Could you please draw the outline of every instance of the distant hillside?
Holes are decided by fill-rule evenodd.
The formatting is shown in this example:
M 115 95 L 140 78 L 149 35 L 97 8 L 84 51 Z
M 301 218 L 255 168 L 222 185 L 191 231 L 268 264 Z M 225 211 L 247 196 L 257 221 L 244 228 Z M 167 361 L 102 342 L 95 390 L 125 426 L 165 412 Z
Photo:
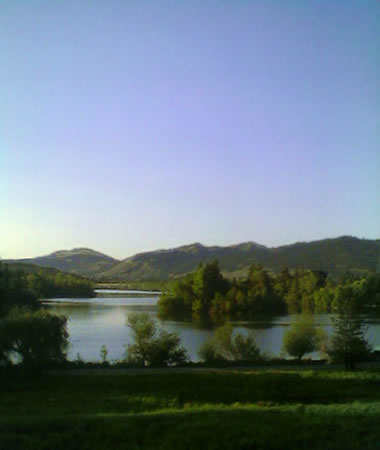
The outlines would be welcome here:
M 109 270 L 120 262 L 119 261 L 101 253 L 87 248 L 77 248 L 70 250 L 63 250 L 55 252 L 49 255 L 40 257 L 16 260 L 8 260 L 7 263 L 23 263 L 35 265 L 42 267 L 48 267 L 57 269 L 63 271 L 85 276 L 94 276 L 98 274 Z
M 293 269 L 297 268 L 318 269 L 326 271 L 333 275 L 337 275 L 346 271 L 352 271 L 358 273 L 374 272 L 380 268 L 380 240 L 367 240 L 347 236 L 333 239 L 328 239 L 306 243 L 300 243 L 274 248 L 269 248 L 252 242 L 226 247 L 206 247 L 198 243 L 171 249 L 138 254 L 121 262 L 105 272 L 96 274 L 97 279 L 121 281 L 152 279 L 169 279 L 195 270 L 200 262 L 207 262 L 217 259 L 222 271 L 229 276 L 237 276 L 244 275 L 252 263 L 259 263 L 275 273 L 286 267 Z
M 2 298 L 0 302 L 3 306 L 0 305 L 0 310 L 4 309 L 4 300 L 8 307 L 19 304 L 19 299 L 23 305 L 22 299 L 25 292 L 29 300 L 33 301 L 33 297 L 37 299 L 67 297 L 82 297 L 87 298 L 95 296 L 93 280 L 86 277 L 71 273 L 64 272 L 57 269 L 42 267 L 30 264 L 20 263 L 19 262 L 6 264 L 0 263 L 0 280 L 3 280 L 3 289 L 6 299 Z M 4 276 L 5 272 L 9 275 Z
M 354 237 L 345 236 L 337 238 L 310 242 L 305 242 L 274 248 L 269 248 L 253 242 L 242 243 L 237 245 L 222 247 L 217 246 L 207 247 L 197 243 L 166 250 L 160 250 L 138 254 L 122 261 L 117 260 L 98 252 L 84 248 L 80 248 L 67 251 L 59 251 L 47 256 L 28 259 L 8 261 L 15 263 L 27 263 L 56 269 L 105 281 L 166 280 L 194 271 L 200 262 L 208 262 L 218 259 L 221 270 L 228 276 L 240 276 L 245 274 L 250 266 L 255 263 L 261 264 L 270 271 L 277 272 L 286 267 L 293 269 L 299 268 L 324 270 L 333 275 L 338 275 L 347 271 L 358 273 L 380 272 L 380 240 L 359 239 Z
M 76 274 L 72 272 L 70 273 L 62 271 L 58 269 L 46 267 L 39 266 L 31 264 L 18 262 L 12 262 L 12 260 L 4 261 L 7 266 L 10 272 L 14 273 L 21 272 L 25 274 L 37 274 L 43 277 L 51 277 L 60 274 L 64 276 L 68 275 L 74 279 L 80 281 L 84 281 L 92 283 L 92 281 L 87 277 Z
M 167 250 L 161 250 L 138 254 L 121 262 L 108 271 L 98 275 L 97 278 L 113 280 L 159 279 L 167 279 L 183 275 L 196 269 L 200 262 L 207 262 L 217 259 L 223 271 L 232 272 L 245 272 L 250 265 L 257 261 L 256 255 L 264 255 L 268 250 L 263 246 L 251 242 L 228 247 L 206 247 L 198 243 Z

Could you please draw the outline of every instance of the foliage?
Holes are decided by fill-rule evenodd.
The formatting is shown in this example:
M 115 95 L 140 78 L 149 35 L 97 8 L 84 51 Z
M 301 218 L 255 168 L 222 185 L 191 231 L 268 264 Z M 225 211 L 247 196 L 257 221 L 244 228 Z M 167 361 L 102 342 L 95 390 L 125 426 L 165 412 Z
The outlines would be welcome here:
M 66 317 L 53 315 L 43 310 L 33 311 L 24 308 L 22 309 L 14 309 L 5 317 L 0 320 L 0 360 L 10 363 L 12 359 L 12 355 L 16 356 L 20 359 L 23 366 L 31 368 L 43 368 L 54 362 L 61 361 L 65 359 L 68 342 L 67 321 Z
M 18 307 L 27 306 L 31 308 L 37 308 L 38 306 L 37 297 L 29 290 L 23 273 L 14 273 L 10 271 L 7 264 L 2 264 L 0 260 L 0 317 L 5 315 L 14 307 Z
M 366 359 L 371 351 L 370 347 L 365 337 L 367 326 L 363 319 L 357 313 L 357 309 L 354 301 L 355 295 L 351 287 L 343 290 L 342 294 L 346 299 L 340 304 L 337 317 L 332 319 L 333 323 L 334 331 L 328 351 L 331 358 L 337 361 L 344 361 L 346 369 L 355 369 L 358 362 Z
M 296 317 L 289 330 L 286 331 L 283 338 L 283 348 L 286 353 L 301 360 L 304 355 L 318 350 L 319 345 L 326 335 L 323 330 L 315 327 L 313 317 L 305 314 Z
M 82 297 L 86 298 L 95 296 L 91 281 L 75 275 L 59 272 L 54 275 L 49 275 L 39 272 L 40 273 L 28 274 L 26 277 L 27 288 L 39 298 L 66 297 Z
M 37 299 L 53 297 L 93 297 L 95 294 L 90 280 L 76 275 L 60 272 L 52 269 L 40 268 L 33 266 L 21 264 L 4 264 L 0 262 L 0 315 L 5 315 L 12 307 L 25 306 L 32 308 L 38 308 L 38 303 Z
M 273 314 L 327 312 L 331 312 L 339 308 L 339 304 L 343 301 L 341 291 L 347 287 L 351 287 L 355 297 L 353 301 L 362 308 L 380 306 L 380 276 L 374 275 L 362 279 L 352 275 L 343 277 L 338 282 L 328 278 L 327 273 L 319 270 L 296 270 L 292 273 L 287 269 L 282 270 L 278 275 L 271 274 L 261 266 L 256 264 L 252 265 L 246 278 L 228 280 L 224 278 L 216 261 L 210 264 L 200 265 L 195 272 L 168 286 L 171 290 L 161 296 L 158 305 L 160 314 L 164 317 L 174 317 L 178 315 L 205 315 L 213 318 L 223 316 L 245 316 L 264 314 Z
M 171 333 L 161 329 L 158 329 L 154 321 L 145 313 L 134 313 L 128 315 L 127 323 L 132 331 L 134 343 L 127 346 L 127 360 L 129 362 L 144 366 L 148 365 L 153 366 L 170 366 L 182 363 L 186 361 L 186 350 L 180 346 L 180 340 L 177 333 Z
M 150 350 L 148 354 L 148 364 L 154 366 L 171 366 L 183 363 L 187 361 L 186 350 L 180 346 L 180 339 L 177 333 L 169 332 L 165 330 L 160 330 L 157 337 L 152 340 Z
M 250 333 L 247 337 L 237 332 L 233 337 L 233 328 L 229 325 L 225 325 L 216 329 L 213 336 L 204 342 L 199 351 L 199 354 L 202 359 L 207 362 L 226 361 L 238 361 L 253 362 L 260 359 L 260 351 L 256 344 L 254 336 Z

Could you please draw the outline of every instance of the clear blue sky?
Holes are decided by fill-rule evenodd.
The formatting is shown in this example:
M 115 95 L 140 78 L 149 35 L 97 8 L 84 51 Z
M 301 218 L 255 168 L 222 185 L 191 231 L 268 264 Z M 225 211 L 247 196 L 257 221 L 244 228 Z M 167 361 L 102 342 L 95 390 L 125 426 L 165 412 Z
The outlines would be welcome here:
M 1 0 L 0 5 L 0 256 L 5 258 L 35 256 L 66 248 L 87 246 L 120 258 L 142 251 L 171 247 L 197 241 L 209 245 L 226 245 L 251 240 L 270 246 L 343 235 L 380 239 L 379 52 L 380 6 L 376 0 L 225 1 L 63 0 Z

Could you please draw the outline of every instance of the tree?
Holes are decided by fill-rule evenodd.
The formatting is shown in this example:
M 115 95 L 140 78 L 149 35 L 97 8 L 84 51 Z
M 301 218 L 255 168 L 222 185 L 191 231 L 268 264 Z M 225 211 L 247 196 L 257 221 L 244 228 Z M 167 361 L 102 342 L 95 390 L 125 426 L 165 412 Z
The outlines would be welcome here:
M 321 341 L 322 341 L 324 334 L 322 330 L 315 327 L 314 325 L 313 316 L 304 314 L 296 317 L 291 326 L 285 333 L 283 339 L 283 348 L 286 353 L 301 360 L 304 355 L 317 350 Z
M 178 364 L 183 363 L 187 360 L 186 355 L 186 350 L 180 346 L 180 339 L 177 333 L 172 333 L 165 330 L 160 330 L 157 337 L 151 343 L 149 355 L 149 364 L 153 366 L 172 366 Z
M 244 336 L 240 333 L 236 333 L 233 337 L 233 329 L 231 325 L 225 325 L 216 329 L 213 336 L 204 342 L 199 351 L 200 357 L 207 362 L 226 361 L 243 361 L 248 362 L 257 361 L 260 357 L 260 351 L 256 344 L 254 336 L 251 334 Z
M 17 355 L 22 365 L 28 368 L 38 370 L 48 366 L 52 363 L 65 360 L 68 345 L 67 318 L 50 314 L 44 310 L 32 311 L 25 308 L 13 309 L 5 318 L 0 320 L 0 359 L 11 364 L 11 354 Z
M 333 323 L 334 332 L 329 345 L 328 352 L 329 356 L 334 360 L 339 361 L 343 361 L 346 369 L 352 370 L 356 368 L 357 363 L 363 360 L 367 357 L 371 350 L 365 335 L 367 329 L 367 325 L 357 312 L 357 306 L 355 302 L 353 289 L 349 286 L 340 291 L 342 295 L 346 295 L 344 299 L 340 298 L 337 317 L 332 319 Z
M 229 286 L 228 280 L 224 279 L 224 278 L 220 271 L 217 260 L 213 262 L 205 265 L 200 265 L 194 275 L 192 288 L 194 295 L 194 300 L 192 304 L 193 313 L 208 314 L 213 299 L 217 293 L 225 294 L 228 290 Z
M 177 333 L 171 333 L 161 329 L 158 329 L 155 323 L 147 313 L 133 313 L 128 315 L 127 324 L 131 329 L 133 337 L 134 343 L 127 346 L 127 361 L 144 366 L 148 365 L 155 366 L 164 366 L 182 363 L 186 361 L 186 350 L 180 346 L 180 339 Z
M 136 314 L 138 313 L 131 313 L 127 319 L 127 325 L 131 328 L 134 344 L 129 345 L 127 348 L 128 360 L 138 363 L 145 366 L 149 359 L 149 354 L 150 346 L 156 332 L 156 325 L 147 313 Z
M 37 298 L 31 291 L 27 289 L 25 277 L 23 273 L 19 271 L 15 272 L 11 272 L 7 264 L 3 264 L 0 260 L 0 316 L 6 316 L 12 308 L 26 306 L 32 309 L 38 308 L 38 303 Z

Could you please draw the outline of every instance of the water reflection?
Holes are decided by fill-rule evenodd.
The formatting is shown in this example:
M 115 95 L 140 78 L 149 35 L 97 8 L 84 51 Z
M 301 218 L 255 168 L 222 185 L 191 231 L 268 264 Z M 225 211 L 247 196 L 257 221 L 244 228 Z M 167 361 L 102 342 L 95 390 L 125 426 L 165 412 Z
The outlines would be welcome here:
M 201 320 L 191 321 L 182 319 L 168 320 L 158 317 L 157 306 L 158 296 L 150 294 L 128 291 L 128 295 L 121 296 L 120 291 L 116 297 L 102 296 L 98 293 L 98 297 L 87 299 L 54 299 L 43 301 L 43 305 L 54 313 L 68 316 L 68 328 L 71 343 L 68 355 L 69 359 L 74 360 L 79 352 L 81 358 L 86 361 L 95 361 L 100 360 L 100 349 L 103 344 L 107 346 L 109 360 L 119 360 L 124 357 L 125 346 L 132 342 L 130 331 L 126 324 L 128 314 L 132 312 L 147 312 L 162 327 L 169 331 L 178 332 L 182 343 L 188 351 L 189 357 L 194 361 L 198 360 L 198 351 L 202 343 L 213 333 L 213 329 L 222 323 L 209 320 Z M 243 334 L 254 332 L 258 344 L 261 350 L 269 355 L 280 356 L 283 336 L 295 315 L 270 317 L 256 317 L 251 320 L 234 320 L 230 322 L 233 326 L 235 332 L 239 331 Z M 367 337 L 372 345 L 380 345 L 380 317 L 371 317 Z M 330 334 L 332 330 L 331 323 L 331 314 L 315 314 L 314 319 L 316 324 L 324 327 L 326 331 Z

